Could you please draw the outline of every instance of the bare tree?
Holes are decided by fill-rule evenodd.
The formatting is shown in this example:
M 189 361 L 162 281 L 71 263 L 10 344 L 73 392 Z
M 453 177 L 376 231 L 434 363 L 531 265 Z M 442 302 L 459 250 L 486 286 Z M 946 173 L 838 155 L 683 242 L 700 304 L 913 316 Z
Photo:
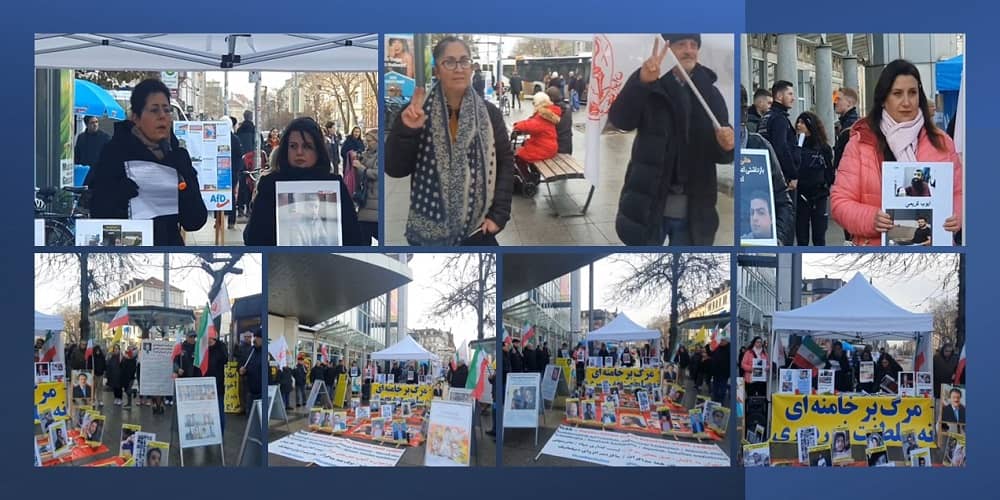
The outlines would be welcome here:
M 68 345 L 80 342 L 80 312 L 78 307 L 68 303 L 65 303 L 56 309 L 56 314 L 64 319 L 64 331 L 66 335 L 64 342 Z
M 616 303 L 637 302 L 641 304 L 658 303 L 668 299 L 669 319 L 669 344 L 666 350 L 672 351 L 679 341 L 678 322 L 679 311 L 683 308 L 688 308 L 709 297 L 712 291 L 730 278 L 729 257 L 725 254 L 664 253 L 666 254 L 619 254 L 612 262 L 624 264 L 629 270 L 627 275 L 622 278 L 614 285 L 613 292 L 609 293 L 608 300 Z
M 512 57 L 523 56 L 548 57 L 572 56 L 576 55 L 576 43 L 571 41 L 552 39 L 547 40 L 532 38 L 522 38 L 517 43 L 511 53 Z
M 958 312 L 957 299 L 952 298 L 933 300 L 930 306 L 930 311 L 933 316 L 933 345 L 938 346 L 945 342 L 955 344 L 957 336 L 957 327 L 956 327 Z
M 35 287 L 54 286 L 59 283 L 64 283 L 68 280 L 78 283 L 78 287 L 67 289 L 60 302 L 79 301 L 79 323 L 78 336 L 80 341 L 85 341 L 91 338 L 89 314 L 92 303 L 100 303 L 110 299 L 122 292 L 127 283 L 128 278 L 136 274 L 139 268 L 147 262 L 148 257 L 142 254 L 116 253 L 53 253 L 37 254 L 35 261 Z
M 98 85 L 106 89 L 112 89 L 125 86 L 132 86 L 147 78 L 160 78 L 159 72 L 133 71 L 106 71 L 84 70 L 75 71 L 76 78 L 87 80 Z
M 842 272 L 848 272 L 864 268 L 870 277 L 889 279 L 900 282 L 905 282 L 920 273 L 930 269 L 938 269 L 940 278 L 939 291 L 956 295 L 955 339 L 958 351 L 965 344 L 965 317 L 966 267 L 965 254 L 916 253 L 902 254 L 898 253 L 834 254 L 820 262 Z M 930 295 L 924 301 L 933 299 Z
M 432 305 L 430 315 L 444 317 L 457 317 L 470 310 L 475 313 L 477 320 L 477 338 L 481 340 L 485 337 L 485 327 L 495 327 L 496 291 L 496 256 L 492 252 L 482 254 L 450 254 L 443 262 L 437 275 L 440 283 L 444 283 L 444 291 L 437 290 L 439 297 Z
M 241 253 L 200 253 L 193 255 L 186 255 L 179 265 L 171 265 L 171 271 L 198 270 L 208 275 L 211 283 L 207 293 L 210 302 L 219 294 L 227 276 L 232 275 L 239 275 L 244 272 L 242 268 L 238 266 L 245 255 Z M 221 315 L 212 321 L 217 332 L 221 331 Z

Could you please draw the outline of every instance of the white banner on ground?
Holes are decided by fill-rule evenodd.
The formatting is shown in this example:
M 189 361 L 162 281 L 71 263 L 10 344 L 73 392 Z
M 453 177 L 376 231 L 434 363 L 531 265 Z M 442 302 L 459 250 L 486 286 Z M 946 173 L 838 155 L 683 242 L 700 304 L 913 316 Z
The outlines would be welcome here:
M 719 446 L 712 444 L 702 444 L 648 437 L 583 428 L 560 426 L 542 449 L 543 454 L 578 460 L 601 465 L 616 466 L 711 466 L 726 467 L 730 466 L 730 459 Z
M 143 396 L 173 396 L 172 360 L 171 355 L 176 342 L 168 340 L 143 340 L 140 347 L 139 359 L 140 367 L 140 375 L 139 394 Z
M 507 382 L 504 387 L 506 391 L 505 405 L 503 416 L 503 427 L 508 428 L 536 428 L 538 424 L 539 407 L 540 403 L 539 392 L 540 373 L 509 373 L 507 377 Z
M 176 378 L 176 399 L 178 430 L 181 449 L 187 448 L 222 444 L 222 437 L 216 381 L 214 377 Z
M 470 466 L 473 407 L 473 401 L 461 402 L 455 401 L 433 400 L 431 404 L 424 461 L 424 466 Z
M 315 463 L 321 466 L 395 466 L 406 450 L 365 443 L 314 433 L 301 431 L 270 443 L 267 448 L 269 453 L 305 463 Z

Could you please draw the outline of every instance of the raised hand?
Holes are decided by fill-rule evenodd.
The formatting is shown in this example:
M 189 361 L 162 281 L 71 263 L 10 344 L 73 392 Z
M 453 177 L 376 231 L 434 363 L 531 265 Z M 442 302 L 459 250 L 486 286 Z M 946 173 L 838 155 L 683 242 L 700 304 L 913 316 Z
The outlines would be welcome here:
M 651 56 L 644 62 L 640 69 L 639 79 L 643 83 L 651 83 L 657 81 L 660 77 L 662 64 L 666 57 L 667 53 L 670 49 L 670 43 L 666 40 L 661 51 L 660 46 L 660 41 L 661 37 L 657 37 L 655 41 Z
M 423 109 L 426 96 L 423 87 L 416 88 L 408 106 L 401 114 L 401 120 L 406 127 L 413 129 L 422 129 L 426 121 L 427 117 Z

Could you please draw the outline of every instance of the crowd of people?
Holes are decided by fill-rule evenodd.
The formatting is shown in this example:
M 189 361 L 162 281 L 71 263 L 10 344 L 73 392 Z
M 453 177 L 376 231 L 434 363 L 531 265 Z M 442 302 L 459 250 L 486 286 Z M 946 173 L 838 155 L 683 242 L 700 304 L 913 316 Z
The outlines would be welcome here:
M 750 232 L 743 237 L 768 238 L 773 234 L 780 245 L 825 246 L 830 216 L 843 229 L 846 243 L 860 246 L 881 246 L 882 235 L 894 227 L 894 219 L 882 209 L 882 161 L 947 162 L 953 164 L 953 213 L 944 220 L 935 222 L 951 233 L 954 244 L 961 244 L 963 189 L 963 165 L 953 143 L 954 117 L 946 126 L 932 99 L 926 95 L 918 68 L 906 60 L 894 60 L 883 69 L 875 86 L 871 106 L 863 117 L 858 110 L 859 96 L 856 88 L 839 88 L 833 105 L 839 118 L 834 124 L 826 124 L 814 113 L 805 110 L 792 120 L 789 112 L 796 102 L 795 87 L 790 81 L 778 80 L 768 89 L 756 89 L 750 104 L 746 88 L 742 89 L 743 148 L 769 149 L 775 213 L 764 213 L 765 221 L 758 220 L 751 204 L 761 195 L 749 195 L 750 210 L 740 216 L 749 218 Z M 930 245 L 932 236 L 923 222 L 913 238 L 901 243 L 912 245 Z M 908 189 L 929 193 L 926 180 L 915 174 Z M 835 139 L 830 145 L 827 132 L 832 125 Z
M 273 127 L 265 138 L 259 130 L 252 111 L 247 110 L 241 123 L 234 117 L 222 117 L 231 121 L 230 150 L 233 184 L 232 209 L 227 212 L 229 229 L 234 229 L 238 216 L 249 217 L 243 243 L 253 245 L 276 245 L 274 182 L 288 180 L 341 181 L 341 220 L 344 245 L 371 245 L 378 237 L 378 130 L 354 127 L 345 139 L 331 120 L 321 127 L 313 118 L 297 118 L 281 130 Z M 84 183 L 89 188 L 85 202 L 94 218 L 128 219 L 130 200 L 139 195 L 139 185 L 127 175 L 125 164 L 130 161 L 143 160 L 167 166 L 178 172 L 178 203 L 176 213 L 153 217 L 153 245 L 185 245 L 181 231 L 199 231 L 208 221 L 208 211 L 201 197 L 199 179 L 190 156 L 173 132 L 173 118 L 169 90 L 159 79 L 147 79 L 136 85 L 130 94 L 130 118 L 116 123 L 113 136 L 101 131 L 97 117 L 85 117 L 86 130 L 78 136 L 74 151 L 75 163 L 91 166 Z M 254 165 L 253 156 L 259 144 L 262 154 L 258 162 L 262 176 L 256 182 L 250 174 Z

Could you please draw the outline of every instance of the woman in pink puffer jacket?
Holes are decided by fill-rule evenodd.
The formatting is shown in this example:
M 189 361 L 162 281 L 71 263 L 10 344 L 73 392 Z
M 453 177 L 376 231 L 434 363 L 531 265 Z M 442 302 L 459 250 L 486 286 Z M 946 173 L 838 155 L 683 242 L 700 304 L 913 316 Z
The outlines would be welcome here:
M 889 215 L 882 210 L 882 161 L 949 162 L 953 164 L 953 214 L 944 221 L 944 228 L 953 233 L 962 229 L 963 171 L 961 160 L 950 137 L 933 125 L 917 68 L 907 61 L 897 59 L 885 67 L 875 88 L 873 105 L 868 116 L 857 122 L 851 129 L 850 138 L 838 167 L 831 195 L 831 210 L 833 219 L 853 236 L 853 244 L 863 246 L 880 246 L 882 234 L 892 228 L 893 223 Z

